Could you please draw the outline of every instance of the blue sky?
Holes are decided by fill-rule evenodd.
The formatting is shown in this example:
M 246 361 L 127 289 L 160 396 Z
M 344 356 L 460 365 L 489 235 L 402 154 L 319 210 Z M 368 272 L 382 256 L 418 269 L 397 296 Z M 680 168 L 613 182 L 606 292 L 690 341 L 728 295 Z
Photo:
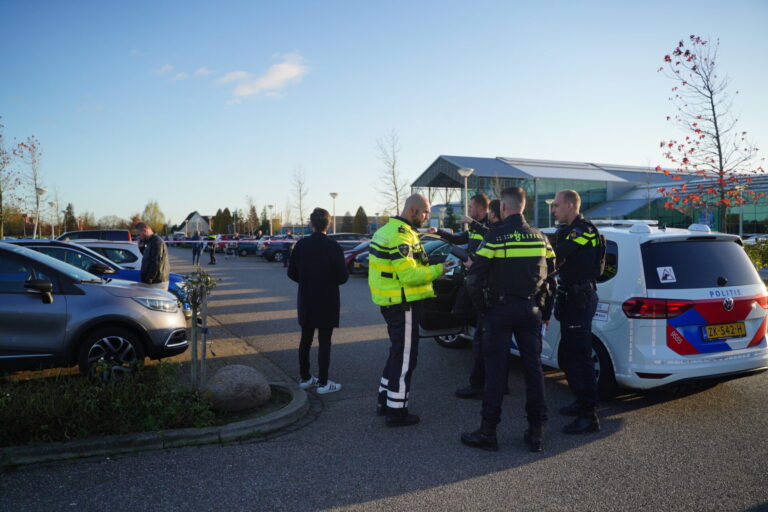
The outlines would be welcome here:
M 762 149 L 768 141 L 768 66 L 768 1 L 631 2 L 395 1 L 382 2 L 334 1 L 109 2 L 0 0 L 0 46 L 3 50 L 0 84 L 0 112 L 8 139 L 37 135 L 43 147 L 42 171 L 45 184 L 81 212 L 129 217 L 154 198 L 174 223 L 194 209 L 209 215 L 219 208 L 246 208 L 245 195 L 253 196 L 258 208 L 270 203 L 283 210 L 292 200 L 291 176 L 297 167 L 306 173 L 309 205 L 331 209 L 330 191 L 338 192 L 337 214 L 363 206 L 370 216 L 384 205 L 374 191 L 381 170 L 375 140 L 394 129 L 401 139 L 401 173 L 411 182 L 440 154 L 553 159 L 653 166 L 662 163 L 658 142 L 679 134 L 664 118 L 672 110 L 666 100 L 673 84 L 655 71 L 678 40 L 693 34 L 721 40 L 720 67 L 731 79 L 741 126 Z

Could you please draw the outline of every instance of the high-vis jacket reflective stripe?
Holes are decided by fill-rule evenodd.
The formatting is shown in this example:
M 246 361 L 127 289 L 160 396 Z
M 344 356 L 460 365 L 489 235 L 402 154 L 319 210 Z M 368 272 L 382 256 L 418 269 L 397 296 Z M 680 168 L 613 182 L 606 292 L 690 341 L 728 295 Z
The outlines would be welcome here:
M 586 245 L 588 244 L 593 247 L 597 247 L 598 245 L 597 233 L 590 233 L 582 232 L 578 236 L 569 238 L 569 240 L 574 242 L 580 245 Z
M 381 306 L 400 304 L 404 299 L 409 302 L 435 297 L 431 282 L 442 274 L 442 265 L 425 265 L 417 256 L 424 252 L 418 234 L 409 224 L 397 218 L 390 218 L 389 222 L 375 233 L 369 248 L 369 285 L 373 302 Z

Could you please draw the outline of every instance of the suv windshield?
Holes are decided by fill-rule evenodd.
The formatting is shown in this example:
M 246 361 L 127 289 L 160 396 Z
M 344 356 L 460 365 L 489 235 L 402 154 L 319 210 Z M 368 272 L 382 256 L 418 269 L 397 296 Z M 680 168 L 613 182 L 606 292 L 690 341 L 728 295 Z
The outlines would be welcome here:
M 736 241 L 730 240 L 704 239 L 694 240 L 690 239 L 670 242 L 649 242 L 642 244 L 641 249 L 643 258 L 646 283 L 648 288 L 655 289 L 709 288 L 723 286 L 737 286 L 758 284 L 762 282 L 757 272 L 742 247 Z M 727 282 L 723 283 L 721 278 L 725 278 Z

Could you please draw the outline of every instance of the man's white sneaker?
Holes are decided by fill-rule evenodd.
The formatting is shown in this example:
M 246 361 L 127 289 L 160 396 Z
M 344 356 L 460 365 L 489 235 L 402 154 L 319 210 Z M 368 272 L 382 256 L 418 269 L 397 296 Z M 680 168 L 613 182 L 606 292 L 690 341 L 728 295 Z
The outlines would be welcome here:
M 316 392 L 319 394 L 325 394 L 335 392 L 341 390 L 342 387 L 341 384 L 328 380 L 326 386 L 318 386 Z
M 306 389 L 317 385 L 319 381 L 317 377 L 313 376 L 311 376 L 308 380 L 304 381 L 300 380 L 299 383 L 299 387 L 302 389 Z

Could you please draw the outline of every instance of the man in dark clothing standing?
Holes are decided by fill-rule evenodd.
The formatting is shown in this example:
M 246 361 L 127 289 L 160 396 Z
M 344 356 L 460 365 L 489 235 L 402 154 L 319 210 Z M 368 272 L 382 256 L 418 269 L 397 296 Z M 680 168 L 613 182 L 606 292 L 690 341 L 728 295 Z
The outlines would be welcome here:
M 199 262 L 202 251 L 202 244 L 200 232 L 196 230 L 194 235 L 191 239 L 192 243 L 192 253 L 193 265 L 199 265 Z
M 146 284 L 158 285 L 158 287 L 167 288 L 169 279 L 170 267 L 168 255 L 166 246 L 164 242 L 159 236 L 155 234 L 150 226 L 143 222 L 140 222 L 135 225 L 134 230 L 136 234 L 141 240 L 144 247 L 141 269 L 140 273 L 141 281 Z
M 561 414 L 576 417 L 574 421 L 563 428 L 565 434 L 577 434 L 600 431 L 600 426 L 596 411 L 598 399 L 598 389 L 592 352 L 592 339 L 591 324 L 597 305 L 596 280 L 600 275 L 601 239 L 597 228 L 580 214 L 581 198 L 575 190 L 563 190 L 558 192 L 552 204 L 552 213 L 561 225 L 558 229 L 555 250 L 560 271 L 556 311 L 561 330 L 562 364 L 570 389 L 576 397 L 576 401 L 560 410 Z
M 504 219 L 500 226 L 490 230 L 477 250 L 475 261 L 464 262 L 470 269 L 467 279 L 467 289 L 478 309 L 484 311 L 482 347 L 486 374 L 482 408 L 482 421 L 479 430 L 462 434 L 461 441 L 469 446 L 493 451 L 497 450 L 496 427 L 501 419 L 501 407 L 504 390 L 507 385 L 510 341 L 513 333 L 521 355 L 526 386 L 526 410 L 529 427 L 524 434 L 524 439 L 531 451 L 541 451 L 543 426 L 547 419 L 544 392 L 544 380 L 540 357 L 542 348 L 541 315 L 537 299 L 550 270 L 554 269 L 554 253 L 542 233 L 528 225 L 523 216 L 526 198 L 524 190 L 518 187 L 503 189 L 501 196 L 501 212 Z
M 339 326 L 340 304 L 339 286 L 347 281 L 348 275 L 341 246 L 329 238 L 325 234 L 330 223 L 330 213 L 323 209 L 317 208 L 309 215 L 314 234 L 298 241 L 291 253 L 288 269 L 288 277 L 299 284 L 297 302 L 298 318 L 302 331 L 299 349 L 300 387 L 305 389 L 316 385 L 318 394 L 330 393 L 341 390 L 341 384 L 328 380 L 331 346 L 332 329 Z M 311 375 L 309 356 L 315 329 L 318 330 L 319 351 L 318 356 L 319 378 Z

